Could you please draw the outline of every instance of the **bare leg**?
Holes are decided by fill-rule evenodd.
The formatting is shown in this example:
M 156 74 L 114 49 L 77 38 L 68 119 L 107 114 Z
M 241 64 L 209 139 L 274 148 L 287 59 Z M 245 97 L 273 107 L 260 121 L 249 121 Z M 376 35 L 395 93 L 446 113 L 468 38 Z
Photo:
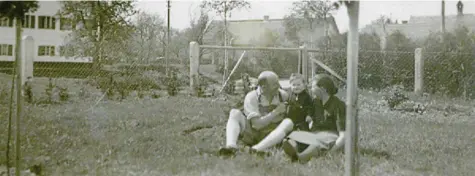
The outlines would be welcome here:
M 262 151 L 274 146 L 279 143 L 282 142 L 289 132 L 291 132 L 293 128 L 293 122 L 289 119 L 285 119 L 277 126 L 278 127 L 274 130 L 261 141 L 257 144 L 252 147 L 252 149 L 254 149 L 258 151 Z
M 240 133 L 245 126 L 245 117 L 242 113 L 242 112 L 236 109 L 232 109 L 230 112 L 229 118 L 226 127 L 226 147 L 231 148 L 237 148 L 237 141 Z

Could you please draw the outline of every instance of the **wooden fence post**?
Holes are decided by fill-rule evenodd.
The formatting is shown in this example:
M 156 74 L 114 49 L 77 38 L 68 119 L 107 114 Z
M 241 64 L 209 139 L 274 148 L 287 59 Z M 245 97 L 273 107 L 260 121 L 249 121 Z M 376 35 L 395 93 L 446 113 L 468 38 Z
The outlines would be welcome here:
M 189 47 L 189 51 L 190 71 L 190 88 L 192 92 L 193 95 L 197 95 L 198 92 L 196 92 L 195 88 L 200 85 L 199 80 L 199 63 L 200 47 L 198 43 L 193 41 L 191 41 Z
M 308 76 L 308 51 L 306 46 L 304 45 L 299 48 L 301 48 L 300 52 L 300 56 L 301 62 L 300 62 L 302 67 L 301 68 L 301 73 L 308 82 L 309 77 Z
M 22 79 L 23 81 L 27 81 L 28 79 L 26 78 L 30 77 L 33 78 L 33 65 L 35 54 L 34 40 L 32 36 L 24 36 L 22 39 L 22 47 L 21 51 L 22 53 L 21 57 L 23 66 L 23 70 L 21 70 L 22 75 Z
M 416 48 L 415 51 L 415 62 L 414 69 L 415 67 L 414 78 L 414 91 L 416 94 L 417 95 L 421 95 L 423 94 L 424 78 L 424 60 L 422 54 L 422 48 Z

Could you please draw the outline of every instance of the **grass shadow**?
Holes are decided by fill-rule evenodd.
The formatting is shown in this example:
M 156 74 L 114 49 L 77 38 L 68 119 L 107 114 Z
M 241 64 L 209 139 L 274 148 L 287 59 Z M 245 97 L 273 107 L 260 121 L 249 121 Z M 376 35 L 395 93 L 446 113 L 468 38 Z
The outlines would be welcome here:
M 363 156 L 368 156 L 377 158 L 382 159 L 390 159 L 391 155 L 390 156 L 389 152 L 383 151 L 377 149 L 363 148 L 359 148 L 359 154 Z

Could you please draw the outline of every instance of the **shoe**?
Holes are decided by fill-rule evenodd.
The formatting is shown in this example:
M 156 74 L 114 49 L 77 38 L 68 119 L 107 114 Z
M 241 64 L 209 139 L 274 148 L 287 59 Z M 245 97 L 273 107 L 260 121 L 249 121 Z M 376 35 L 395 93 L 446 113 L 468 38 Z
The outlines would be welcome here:
M 229 147 L 222 147 L 224 148 L 220 148 L 218 152 L 218 155 L 221 156 L 227 156 L 225 157 L 235 156 L 235 155 L 238 150 L 237 148 Z
M 288 140 L 286 140 L 282 142 L 282 147 L 285 153 L 290 157 L 292 162 L 294 162 L 298 160 L 298 155 L 297 151 Z
M 263 151 L 259 151 L 255 149 L 251 148 L 249 149 L 249 153 L 260 157 L 267 157 L 271 156 L 271 153 L 269 152 Z

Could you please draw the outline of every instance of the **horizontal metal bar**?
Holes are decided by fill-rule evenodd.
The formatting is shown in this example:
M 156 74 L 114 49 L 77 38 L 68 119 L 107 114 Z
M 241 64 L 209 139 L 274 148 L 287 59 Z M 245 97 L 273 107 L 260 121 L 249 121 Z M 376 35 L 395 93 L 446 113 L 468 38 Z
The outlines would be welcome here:
M 200 45 L 200 48 L 213 49 L 221 49 L 238 50 L 272 50 L 289 51 L 298 51 L 303 50 L 300 48 L 287 48 L 269 47 L 239 47 L 227 46 L 223 46 L 205 45 Z

